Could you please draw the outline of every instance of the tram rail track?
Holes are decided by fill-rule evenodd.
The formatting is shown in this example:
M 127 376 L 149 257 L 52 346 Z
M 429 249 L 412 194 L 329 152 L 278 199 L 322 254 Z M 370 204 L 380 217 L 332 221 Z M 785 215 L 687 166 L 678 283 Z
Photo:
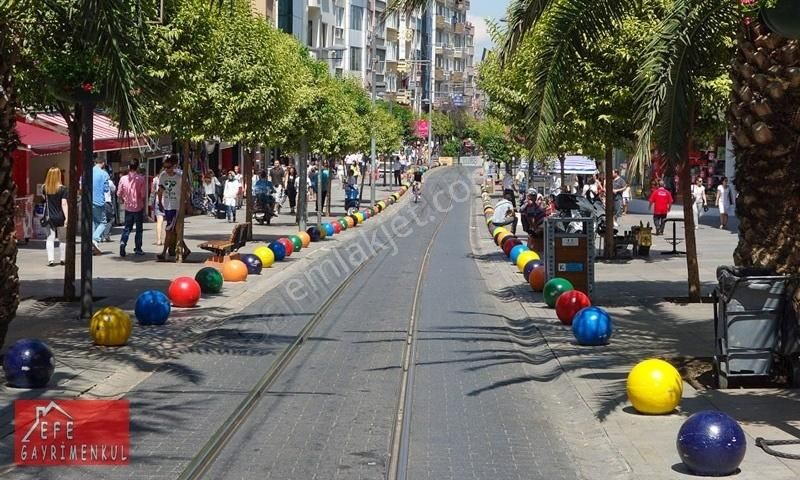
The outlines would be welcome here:
M 378 250 L 356 267 L 329 296 L 298 334 L 294 341 L 280 353 L 272 364 L 247 395 L 190 461 L 177 479 L 182 480 L 195 480 L 204 478 L 222 452 L 249 417 L 270 387 L 275 384 L 310 337 L 313 332 L 326 317 L 333 306 L 356 278 L 382 251 Z M 450 197 L 450 205 L 445 211 L 428 243 L 420 265 L 420 271 L 416 283 L 402 361 L 402 372 L 400 393 L 391 437 L 387 478 L 393 480 L 406 478 L 410 437 L 411 406 L 413 398 L 414 361 L 416 341 L 416 332 L 422 286 L 434 243 L 451 210 L 453 200 Z M 404 208 L 411 208 L 412 204 L 407 203 Z M 420 207 L 426 207 L 430 204 L 424 203 Z

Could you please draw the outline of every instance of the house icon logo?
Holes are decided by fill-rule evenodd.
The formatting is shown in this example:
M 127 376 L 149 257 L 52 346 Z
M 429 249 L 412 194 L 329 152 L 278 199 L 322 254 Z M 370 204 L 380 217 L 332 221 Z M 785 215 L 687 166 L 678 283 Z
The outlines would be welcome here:
M 59 422 L 65 420 L 70 429 L 71 429 L 73 418 L 69 413 L 54 401 L 50 401 L 46 406 L 35 406 L 35 420 L 22 439 L 21 442 L 29 444 L 31 435 L 38 429 L 41 428 L 42 422 L 47 421 L 46 419 L 51 412 L 55 412 L 61 415 Z M 52 425 L 60 425 L 60 423 L 55 423 Z

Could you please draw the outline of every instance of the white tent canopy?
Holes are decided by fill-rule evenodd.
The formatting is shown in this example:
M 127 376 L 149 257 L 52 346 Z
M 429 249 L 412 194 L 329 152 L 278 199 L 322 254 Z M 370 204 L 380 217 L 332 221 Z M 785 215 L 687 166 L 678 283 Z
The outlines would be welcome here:
M 588 157 L 577 155 L 569 155 L 565 157 L 564 168 L 564 173 L 571 175 L 590 175 L 599 173 L 595 161 Z M 561 166 L 560 161 L 556 160 L 551 170 L 552 173 L 559 174 L 561 173 Z

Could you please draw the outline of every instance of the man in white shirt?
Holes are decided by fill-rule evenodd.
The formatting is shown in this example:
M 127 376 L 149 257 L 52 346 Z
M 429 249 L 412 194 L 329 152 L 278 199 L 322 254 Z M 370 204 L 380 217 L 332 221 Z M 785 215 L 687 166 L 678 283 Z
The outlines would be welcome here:
M 164 245 L 162 253 L 157 255 L 158 261 L 164 261 L 168 252 L 170 256 L 174 256 L 177 240 L 177 235 L 175 230 L 178 210 L 181 206 L 181 195 L 183 179 L 181 173 L 177 170 L 173 159 L 169 158 L 164 161 L 164 170 L 159 176 L 159 189 L 157 193 L 157 203 L 164 212 L 164 219 L 166 226 L 166 232 Z M 184 259 L 190 254 L 184 243 Z
M 503 178 L 503 196 L 510 195 L 510 199 L 512 204 L 516 205 L 515 198 L 516 187 L 513 176 L 511 172 L 510 164 L 507 164 L 505 172 Z
M 492 219 L 492 223 L 495 227 L 504 226 L 509 226 L 512 234 L 516 233 L 517 218 L 514 209 L 514 205 L 511 196 L 508 194 L 504 194 L 504 197 L 494 206 L 494 214 Z

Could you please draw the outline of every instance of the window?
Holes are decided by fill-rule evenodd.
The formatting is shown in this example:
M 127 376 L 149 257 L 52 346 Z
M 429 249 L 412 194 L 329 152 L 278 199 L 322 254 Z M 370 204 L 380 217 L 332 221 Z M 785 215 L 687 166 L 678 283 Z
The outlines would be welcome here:
M 336 26 L 339 28 L 343 28 L 345 27 L 344 23 L 345 9 L 344 7 L 336 6 L 335 9 L 336 22 Z
M 321 43 L 321 47 L 325 49 L 328 45 L 327 38 L 328 40 L 328 25 L 322 22 L 321 27 L 321 36 L 322 34 Z
M 351 5 L 351 10 L 350 29 L 355 30 L 362 30 L 363 26 L 363 7 Z
M 307 32 L 307 45 L 313 48 L 314 44 L 313 25 L 313 21 L 308 21 Z
M 362 68 L 362 57 L 361 48 L 357 47 L 350 47 L 350 70 L 360 72 Z

